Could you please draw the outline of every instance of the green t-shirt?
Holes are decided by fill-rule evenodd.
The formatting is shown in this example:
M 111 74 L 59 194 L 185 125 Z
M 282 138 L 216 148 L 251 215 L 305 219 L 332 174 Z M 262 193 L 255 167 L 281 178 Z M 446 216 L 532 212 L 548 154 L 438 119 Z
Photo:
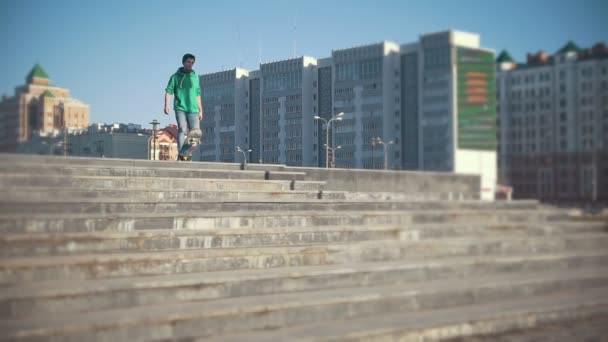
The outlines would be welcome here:
M 196 97 L 201 95 L 201 91 L 198 77 L 195 71 L 193 70 L 189 73 L 185 73 L 181 67 L 171 77 L 165 91 L 169 94 L 174 96 L 174 110 L 189 113 L 194 113 L 198 114 L 199 108 Z

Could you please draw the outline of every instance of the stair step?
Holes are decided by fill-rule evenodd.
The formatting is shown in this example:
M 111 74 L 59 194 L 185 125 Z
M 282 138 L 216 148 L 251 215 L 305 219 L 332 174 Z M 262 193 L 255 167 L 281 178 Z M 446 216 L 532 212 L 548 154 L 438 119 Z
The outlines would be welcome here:
M 236 228 L 220 230 L 216 229 L 208 230 L 146 230 L 119 232 L 110 231 L 102 232 L 27 233 L 6 233 L 0 236 L 0 257 L 95 253 L 136 252 L 160 250 L 253 247 L 301 244 L 320 244 L 336 242 L 351 242 L 386 239 L 399 239 L 405 241 L 413 241 L 436 238 L 475 236 L 486 236 L 494 234 L 509 234 L 519 236 L 545 236 L 572 233 L 593 233 L 606 232 L 604 225 L 600 223 L 583 224 L 568 222 L 522 223 L 445 223 L 386 225 L 284 227 L 246 229 Z
M 112 176 L 123 177 L 160 177 L 183 178 L 216 178 L 239 179 L 257 179 L 262 180 L 266 179 L 277 180 L 304 180 L 306 172 L 282 171 L 245 170 L 235 169 L 208 169 L 203 167 L 195 169 L 190 168 L 172 167 L 164 167 L 160 168 L 150 167 L 124 167 L 119 166 L 113 167 L 89 166 L 85 165 L 31 165 L 18 163 L 20 164 L 4 164 L 0 165 L 0 177 L 12 174 L 73 177 L 77 176 L 100 177 L 108 177 Z
M 36 213 L 100 213 L 109 214 L 132 213 L 156 213 L 181 211 L 216 212 L 229 212 L 249 210 L 256 211 L 296 211 L 303 210 L 318 211 L 322 210 L 331 211 L 360 211 L 365 210 L 369 211 L 380 210 L 435 210 L 466 209 L 466 205 L 461 205 L 457 202 L 439 202 L 435 203 L 388 201 L 358 201 L 305 199 L 293 201 L 277 200 L 258 201 L 254 202 L 248 201 L 223 202 L 215 201 L 197 201 L 165 200 L 146 202 L 134 202 L 130 200 L 113 199 L 109 200 L 97 199 L 83 199 L 21 201 L 5 199 L 0 207 L 0 214 L 32 213 L 32 206 Z M 483 206 L 476 206 L 476 208 L 483 208 Z
M 231 248 L 130 253 L 92 254 L 45 257 L 21 257 L 0 259 L 0 286 L 26 282 L 60 279 L 83 279 L 212 271 L 235 269 L 262 269 L 279 267 L 317 265 L 402 259 L 410 257 L 465 256 L 526 253 L 557 253 L 576 250 L 594 250 L 604 247 L 608 242 L 608 233 L 589 234 L 570 234 L 557 237 L 517 237 L 500 235 L 488 237 L 453 238 L 410 241 L 381 240 L 360 242 L 356 244 L 346 243 L 338 244 L 243 248 Z
M 268 180 L 256 179 L 197 178 L 188 179 L 184 178 L 156 177 L 123 177 L 113 176 L 105 177 L 99 176 L 95 177 L 77 176 L 68 177 L 57 175 L 39 175 L 5 174 L 0 177 L 0 188 L 17 190 L 21 187 L 35 187 L 86 188 L 127 189 L 136 188 L 163 189 L 167 190 L 176 189 L 185 189 L 201 191 L 210 190 L 259 190 L 273 191 L 290 190 L 321 190 L 325 182 L 313 181 Z
M 193 342 L 213 342 L 217 341 L 230 342 L 294 341 L 303 342 L 315 341 L 320 342 L 339 341 L 343 342 L 360 341 L 433 341 L 441 340 L 452 341 L 529 341 L 550 341 L 555 342 L 580 341 L 581 335 L 555 335 L 561 331 L 554 330 L 540 336 L 529 336 L 520 340 L 515 338 L 494 338 L 478 340 L 476 336 L 490 334 L 500 334 L 525 329 L 532 329 L 553 323 L 559 323 L 563 326 L 574 320 L 587 320 L 608 315 L 608 288 L 587 289 L 584 293 L 575 291 L 546 295 L 538 295 L 531 298 L 504 299 L 497 302 L 421 311 L 382 314 L 366 317 L 312 323 L 274 330 L 256 331 L 226 335 L 214 338 L 193 336 L 202 336 L 194 330 L 192 336 L 179 340 Z M 584 341 L 599 341 L 606 336 L 606 326 L 594 326 L 597 330 L 591 334 L 592 338 Z M 590 332 L 585 328 L 585 334 Z M 608 321 L 605 317 L 601 321 Z M 165 339 L 156 339 L 160 342 Z M 571 332 L 569 328 L 565 330 Z
M 122 231 L 133 231 L 145 229 L 219 229 L 277 227 L 291 227 L 345 225 L 357 225 L 439 223 L 492 223 L 555 222 L 568 220 L 568 216 L 550 211 L 528 210 L 418 210 L 368 211 L 364 210 L 352 211 L 333 211 L 321 209 L 317 210 L 285 211 L 260 211 L 252 203 L 250 207 L 233 203 L 226 206 L 233 206 L 234 212 L 187 212 L 178 210 L 162 213 L 116 213 L 111 215 L 99 213 L 52 213 L 6 214 L 0 215 L 0 233 L 45 232 Z
M 0 236 L 0 255 L 7 257 L 23 255 L 68 254 L 88 253 L 135 252 L 178 249 L 241 248 L 252 247 L 299 245 L 309 244 L 309 245 L 392 239 L 397 239 L 400 234 L 400 227 L 387 225 L 374 227 L 364 226 L 352 226 L 284 227 L 273 228 L 210 230 L 145 230 L 134 232 L 98 232 L 64 233 L 6 234 Z
M 434 280 L 423 283 L 387 285 L 369 287 L 312 291 L 183 303 L 170 302 L 162 304 L 94 312 L 58 315 L 48 317 L 0 321 L 0 329 L 4 334 L 3 339 L 34 338 L 78 338 L 89 341 L 102 340 L 123 340 L 130 336 L 140 340 L 156 338 L 176 338 L 192 336 L 206 337 L 214 335 L 264 329 L 278 329 L 303 324 L 361 317 L 375 317 L 379 314 L 406 312 L 410 314 L 440 309 L 459 308 L 464 312 L 469 311 L 471 305 L 493 305 L 494 309 L 503 305 L 505 298 L 509 298 L 508 303 L 522 303 L 521 299 L 528 299 L 525 303 L 539 301 L 537 297 L 557 299 L 567 297 L 559 303 L 575 304 L 571 297 L 581 300 L 574 307 L 606 305 L 608 300 L 608 269 L 591 268 L 567 272 L 541 272 L 485 276 L 450 280 Z M 577 295 L 566 295 L 562 292 L 575 292 Z M 463 317 L 451 315 L 451 319 Z
M 214 162 L 202 162 L 182 163 L 175 161 L 157 161 L 130 159 L 77 157 L 71 156 L 67 157 L 59 156 L 44 156 L 6 153 L 0 153 L 0 164 L 17 164 L 31 166 L 32 170 L 43 168 L 50 165 L 73 166 L 80 166 L 106 168 L 126 167 L 137 168 L 153 168 L 157 169 L 168 168 L 176 168 L 190 170 L 208 169 L 211 170 L 240 170 L 242 166 L 238 163 Z M 274 171 L 285 171 L 285 165 L 279 164 L 247 164 L 246 169 L 251 170 Z
M 320 196 L 319 190 L 278 190 L 274 191 L 238 190 L 215 190 L 197 191 L 178 189 L 157 189 L 143 188 L 117 189 L 95 188 L 82 189 L 68 188 L 33 187 L 21 187 L 12 190 L 0 189 L 0 203 L 20 202 L 24 203 L 37 202 L 62 202 L 67 203 L 90 202 L 101 202 L 110 203 L 119 200 L 123 202 L 135 202 L 188 201 L 195 202 L 212 201 L 216 202 L 233 201 L 268 201 L 279 200 L 283 201 L 306 200 L 317 200 Z M 337 199 L 346 200 L 346 192 L 322 193 L 324 199 Z
M 482 275 L 519 273 L 552 270 L 565 272 L 578 268 L 600 267 L 608 264 L 608 252 L 599 249 L 597 252 L 586 251 L 577 253 L 567 252 L 559 254 L 533 255 L 497 255 L 490 258 L 486 256 L 437 258 L 410 258 L 403 260 L 353 264 L 274 268 L 262 271 L 258 270 L 221 271 L 202 273 L 195 273 L 72 281 L 63 279 L 18 285 L 0 290 L 0 319 L 49 315 L 71 312 L 85 312 L 163 303 L 168 302 L 209 300 L 232 297 L 249 296 L 289 292 L 388 284 L 408 284 L 440 279 L 473 277 Z

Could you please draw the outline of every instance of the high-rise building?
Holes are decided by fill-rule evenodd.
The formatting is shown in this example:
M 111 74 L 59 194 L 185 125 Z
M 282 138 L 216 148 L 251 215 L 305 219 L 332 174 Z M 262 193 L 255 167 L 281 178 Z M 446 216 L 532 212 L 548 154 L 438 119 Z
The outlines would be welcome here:
M 10 97 L 4 96 L 0 104 L 0 151 L 9 152 L 16 151 L 17 144 L 29 140 L 32 136 L 54 134 L 65 129 L 72 131 L 85 130 L 89 125 L 89 106 L 71 97 L 69 90 L 51 85 L 48 75 L 40 65 L 36 64 L 26 78 L 26 84 L 15 88 L 15 95 Z
M 391 42 L 384 42 L 375 44 L 333 51 L 332 56 L 335 77 L 333 85 L 334 93 L 333 105 L 335 113 L 345 113 L 341 120 L 335 124 L 334 141 L 332 145 L 336 147 L 341 146 L 340 150 L 336 152 L 336 166 L 350 168 L 383 168 L 384 148 L 379 148 L 374 153 L 372 143 L 372 138 L 379 138 L 387 144 L 387 164 L 400 166 L 400 127 L 401 123 L 399 46 Z
M 500 125 L 499 171 L 501 182 L 514 186 L 514 196 L 521 198 L 538 198 L 546 200 L 569 201 L 608 199 L 608 111 L 608 48 L 603 44 L 598 44 L 588 49 L 582 49 L 572 42 L 568 43 L 551 56 L 543 52 L 528 54 L 526 63 L 518 63 L 504 50 L 497 59 L 498 97 Z
M 249 139 L 247 147 L 252 150 L 249 154 L 249 160 L 252 162 L 261 163 L 262 159 L 261 146 L 262 146 L 261 135 L 261 87 L 260 72 L 259 71 L 253 71 L 249 73 L 249 78 L 247 82 L 247 87 L 246 94 L 248 101 L 246 104 L 246 108 L 248 128 Z
M 202 100 L 204 111 L 204 116 L 201 126 L 203 134 L 200 149 L 201 161 L 212 161 L 235 162 L 237 157 L 236 145 L 245 150 L 249 140 L 248 127 L 248 104 L 249 100 L 247 95 L 248 79 L 248 71 L 238 68 L 207 74 L 200 76 Z
M 317 71 L 314 76 L 313 87 L 316 91 L 313 95 L 313 111 L 320 117 L 327 121 L 334 115 L 333 108 L 333 91 L 334 87 L 333 80 L 333 62 L 331 57 L 317 60 Z M 323 120 L 317 120 L 312 133 L 317 135 L 313 136 L 316 146 L 312 149 L 317 151 L 316 156 L 317 163 L 313 166 L 326 167 L 327 158 L 326 157 L 327 152 L 324 147 L 326 143 L 326 135 L 323 130 Z M 329 128 L 331 133 L 331 128 Z
M 318 164 L 316 152 L 316 142 L 313 142 L 314 118 L 316 114 L 316 108 L 313 104 L 314 80 L 314 73 L 317 63 L 316 59 L 309 57 L 302 57 L 260 64 L 260 123 L 261 159 L 266 163 L 280 163 L 295 166 L 309 166 Z
M 418 42 L 402 45 L 387 41 L 363 46 L 334 50 L 329 58 L 318 59 L 306 57 L 263 63 L 257 71 L 242 71 L 239 78 L 232 70 L 201 76 L 204 115 L 202 160 L 231 160 L 224 155 L 240 143 L 251 149 L 251 162 L 278 163 L 297 166 L 325 166 L 329 159 L 338 168 L 382 168 L 439 171 L 482 174 L 482 187 L 486 197 L 492 198 L 496 181 L 496 134 L 495 60 L 493 51 L 480 48 L 479 35 L 452 30 L 422 35 Z M 233 106 L 243 112 L 225 121 L 235 126 L 242 121 L 249 141 L 237 143 L 229 137 L 220 136 L 220 130 L 231 131 L 221 123 L 221 111 L 234 112 Z M 335 150 L 326 157 L 326 128 L 330 134 L 329 145 Z M 327 128 L 324 123 L 340 113 L 345 113 Z
M 401 132 L 404 155 L 402 167 L 406 169 L 468 173 L 478 173 L 482 175 L 482 196 L 493 197 L 496 178 L 496 119 L 494 55 L 493 51 L 480 48 L 479 35 L 456 31 L 446 31 L 421 35 L 419 43 L 401 45 L 401 79 L 403 123 Z

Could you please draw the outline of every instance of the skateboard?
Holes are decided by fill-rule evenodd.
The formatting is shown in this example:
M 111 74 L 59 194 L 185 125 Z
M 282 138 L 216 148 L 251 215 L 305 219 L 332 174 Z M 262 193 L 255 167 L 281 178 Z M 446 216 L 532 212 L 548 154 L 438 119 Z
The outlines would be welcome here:
M 200 129 L 195 128 L 190 131 L 186 138 L 182 147 L 179 152 L 179 160 L 190 161 L 193 154 L 201 140 L 202 132 Z

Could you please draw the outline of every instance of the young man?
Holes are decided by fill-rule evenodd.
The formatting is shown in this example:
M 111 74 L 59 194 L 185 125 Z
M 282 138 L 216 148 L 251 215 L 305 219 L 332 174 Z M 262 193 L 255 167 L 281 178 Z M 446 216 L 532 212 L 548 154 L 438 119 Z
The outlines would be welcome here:
M 193 69 L 195 61 L 195 56 L 191 54 L 185 54 L 182 59 L 183 67 L 181 67 L 171 76 L 165 91 L 165 107 L 164 112 L 167 116 L 170 111 L 169 103 L 172 94 L 174 98 L 174 107 L 178 129 L 178 151 L 183 146 L 185 139 L 189 131 L 194 128 L 200 128 L 200 123 L 203 119 L 203 110 L 201 102 L 201 92 L 198 75 Z

